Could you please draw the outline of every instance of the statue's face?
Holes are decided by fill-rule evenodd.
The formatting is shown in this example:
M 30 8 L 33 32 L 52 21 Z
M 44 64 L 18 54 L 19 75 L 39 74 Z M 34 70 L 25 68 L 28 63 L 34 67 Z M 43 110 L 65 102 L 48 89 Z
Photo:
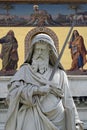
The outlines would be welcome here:
M 38 57 L 38 58 L 42 57 L 41 58 L 45 56 L 43 55 L 46 55 L 48 51 L 48 45 L 43 43 L 36 43 L 34 50 L 34 52 Z
M 43 42 L 42 43 L 38 42 L 40 43 L 36 43 L 35 46 L 32 60 L 32 67 L 35 72 L 43 73 L 48 69 L 49 59 L 49 49 L 48 44 L 47 44 Z

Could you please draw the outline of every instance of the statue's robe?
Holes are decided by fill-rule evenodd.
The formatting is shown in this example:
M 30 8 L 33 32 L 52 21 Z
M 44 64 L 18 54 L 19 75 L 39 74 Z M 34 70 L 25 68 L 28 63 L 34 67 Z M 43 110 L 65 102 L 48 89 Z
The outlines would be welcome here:
M 73 120 L 75 116 L 75 123 L 79 123 L 79 119 L 78 114 L 69 89 L 67 77 L 64 71 L 59 69 L 56 72 L 54 76 L 52 81 L 49 81 L 49 78 L 53 68 L 51 67 L 49 67 L 48 71 L 44 72 L 46 73 L 42 75 L 38 73 L 34 73 L 32 70 L 31 66 L 27 63 L 26 63 L 21 66 L 21 67 L 13 77 L 11 81 L 8 86 L 9 88 L 9 94 L 7 98 L 8 100 L 9 103 L 10 101 L 8 112 L 7 119 L 5 127 L 5 130 L 65 130 L 65 113 L 66 105 L 68 105 L 68 107 L 71 111 L 74 110 L 74 114 L 71 113 L 72 118 Z M 38 88 L 36 87 L 42 87 L 46 85 L 49 84 L 52 88 L 52 90 L 45 95 L 39 96 L 37 90 L 37 94 L 34 95 L 34 91 Z M 71 130 L 71 127 L 73 126 L 69 125 L 74 123 L 72 122 L 68 125 L 68 129 Z M 66 120 L 72 121 L 70 118 Z M 69 115 L 66 117 L 70 117 Z M 73 128 L 75 127 L 74 125 Z

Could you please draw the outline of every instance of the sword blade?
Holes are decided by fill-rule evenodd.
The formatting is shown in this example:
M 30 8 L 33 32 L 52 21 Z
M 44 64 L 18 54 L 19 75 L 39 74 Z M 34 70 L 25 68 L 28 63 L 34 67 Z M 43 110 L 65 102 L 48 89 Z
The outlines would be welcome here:
M 49 79 L 50 82 L 52 80 L 56 70 L 59 64 L 60 60 L 62 56 L 66 46 L 69 38 L 74 26 L 74 24 L 72 24 L 72 25 L 67 36 L 62 48 L 57 60 L 55 64 Z

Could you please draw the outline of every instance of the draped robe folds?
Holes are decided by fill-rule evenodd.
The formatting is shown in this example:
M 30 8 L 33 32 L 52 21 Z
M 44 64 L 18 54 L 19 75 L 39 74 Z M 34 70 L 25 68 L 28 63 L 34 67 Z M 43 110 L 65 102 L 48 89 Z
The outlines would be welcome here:
M 49 78 L 52 71 L 52 68 L 49 68 L 47 72 L 44 73 L 46 74 L 40 75 L 39 73 L 35 73 L 33 72 L 31 67 L 29 64 L 25 63 L 26 64 L 23 64 L 19 70 L 13 77 L 9 85 L 8 84 L 9 90 L 9 94 L 7 98 L 9 103 L 9 107 L 8 111 L 7 120 L 5 127 L 5 130 L 65 130 L 65 110 L 63 104 L 69 104 L 67 105 L 71 108 L 69 109 L 74 109 L 75 115 L 75 123 L 79 123 L 79 119 L 77 111 L 75 107 L 75 105 L 72 99 L 68 85 L 68 81 L 65 72 L 59 69 L 56 72 L 52 81 L 48 81 Z M 52 87 L 52 91 L 49 92 L 45 95 L 39 95 L 38 97 L 38 94 L 34 95 L 34 91 L 38 88 L 36 87 L 42 87 L 48 84 Z M 71 124 L 73 124 L 72 121 Z M 59 92 L 60 90 L 60 94 Z

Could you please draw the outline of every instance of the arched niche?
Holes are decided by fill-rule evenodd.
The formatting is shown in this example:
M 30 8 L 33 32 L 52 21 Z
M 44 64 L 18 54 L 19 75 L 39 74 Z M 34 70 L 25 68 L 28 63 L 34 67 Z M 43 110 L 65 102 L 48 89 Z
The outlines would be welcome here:
M 52 30 L 46 27 L 37 27 L 28 32 L 25 38 L 25 48 L 24 46 L 25 50 L 25 60 L 27 55 L 27 54 L 29 50 L 29 47 L 31 43 L 31 41 L 35 35 L 39 34 L 40 33 L 44 33 L 49 35 L 53 40 L 59 54 L 59 43 L 58 38 L 55 32 Z

